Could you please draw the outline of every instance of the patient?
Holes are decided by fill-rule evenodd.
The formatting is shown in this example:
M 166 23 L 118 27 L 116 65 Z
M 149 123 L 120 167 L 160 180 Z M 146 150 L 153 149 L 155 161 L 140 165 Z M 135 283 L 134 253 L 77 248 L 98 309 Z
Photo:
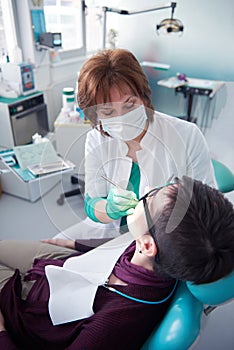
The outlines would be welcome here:
M 108 244 L 123 238 L 122 253 L 113 264 L 106 282 L 98 286 L 94 296 L 92 315 L 80 319 L 78 318 L 64 322 L 52 322 L 50 303 L 53 290 L 50 279 L 48 285 L 48 273 L 46 265 L 54 265 L 55 273 L 67 273 L 66 264 L 71 261 L 79 264 L 79 259 L 85 258 L 89 259 L 89 254 L 95 253 L 100 247 L 85 254 L 82 253 L 84 247 L 76 241 L 56 240 L 48 240 L 44 242 L 8 241 L 0 241 L 0 285 L 1 289 L 0 300 L 0 348 L 6 350 L 38 350 L 46 349 L 93 350 L 98 349 L 133 350 L 140 349 L 153 329 L 162 319 L 167 309 L 178 280 L 191 281 L 197 284 L 208 283 L 219 279 L 231 273 L 234 268 L 234 213 L 233 206 L 219 191 L 188 177 L 183 177 L 163 187 L 151 190 L 140 200 L 133 214 L 128 217 L 128 224 L 131 235 L 127 233 L 107 243 Z M 64 297 L 56 307 L 61 309 L 61 319 L 70 307 L 72 313 L 88 302 L 89 294 L 81 301 L 77 299 L 77 303 L 71 302 L 73 289 L 68 292 L 70 283 L 61 284 L 60 294 Z M 102 249 L 103 261 L 108 250 Z M 100 261 L 94 261 L 93 270 Z M 71 283 L 76 282 L 72 276 Z

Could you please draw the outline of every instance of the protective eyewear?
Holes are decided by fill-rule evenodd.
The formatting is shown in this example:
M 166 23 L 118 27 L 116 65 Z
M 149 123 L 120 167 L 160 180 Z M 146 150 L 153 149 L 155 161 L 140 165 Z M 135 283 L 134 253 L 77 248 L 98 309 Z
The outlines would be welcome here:
M 142 200 L 144 208 L 148 230 L 150 234 L 153 238 L 157 247 L 157 254 L 155 257 L 155 261 L 158 262 L 159 260 L 159 247 L 156 236 L 155 232 L 155 228 L 153 220 L 149 210 L 149 207 L 147 203 L 147 198 L 151 197 L 156 196 L 159 191 L 165 187 L 176 184 L 178 183 L 179 179 L 173 176 L 171 176 L 166 183 L 166 184 L 163 185 L 155 188 L 149 191 L 149 192 L 139 199 L 139 201 Z M 172 180 L 173 178 L 173 182 Z

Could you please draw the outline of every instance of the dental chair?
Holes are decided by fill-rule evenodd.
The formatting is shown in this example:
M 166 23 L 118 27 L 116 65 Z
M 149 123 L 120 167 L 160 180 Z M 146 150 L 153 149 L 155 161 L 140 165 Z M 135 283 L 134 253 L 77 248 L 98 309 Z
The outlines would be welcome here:
M 233 191 L 234 189 L 234 175 L 228 167 L 219 161 L 214 159 L 212 159 L 212 164 L 214 169 L 215 175 L 215 176 L 219 190 L 223 193 L 227 193 Z
M 179 285 L 167 312 L 163 320 L 157 328 L 152 333 L 144 345 L 141 350 L 187 350 L 191 347 L 198 337 L 200 332 L 202 322 L 213 309 L 219 305 L 229 301 L 234 298 L 234 272 L 228 276 L 215 282 L 201 285 L 194 285 L 188 282 L 179 282 Z
M 164 318 L 158 327 L 156 327 L 144 345 L 141 350 L 188 350 L 194 343 L 198 337 L 201 329 L 201 323 L 206 321 L 208 315 L 219 305 L 232 300 L 234 297 L 234 270 L 229 276 L 212 283 L 197 285 L 187 282 L 179 282 L 175 295 Z M 222 163 L 216 160 L 212 159 L 216 179 L 219 190 L 225 194 L 234 190 L 234 174 Z

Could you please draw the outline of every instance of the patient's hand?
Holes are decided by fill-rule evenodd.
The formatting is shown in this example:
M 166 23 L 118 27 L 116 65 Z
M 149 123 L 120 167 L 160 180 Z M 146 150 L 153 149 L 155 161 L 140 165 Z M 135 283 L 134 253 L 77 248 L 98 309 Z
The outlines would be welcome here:
M 4 317 L 3 316 L 1 310 L 0 311 L 0 332 L 6 330 L 5 327 Z
M 63 247 L 68 248 L 75 249 L 75 241 L 67 239 L 62 239 L 56 238 L 58 239 L 45 239 L 41 241 L 44 243 L 46 243 L 54 245 Z

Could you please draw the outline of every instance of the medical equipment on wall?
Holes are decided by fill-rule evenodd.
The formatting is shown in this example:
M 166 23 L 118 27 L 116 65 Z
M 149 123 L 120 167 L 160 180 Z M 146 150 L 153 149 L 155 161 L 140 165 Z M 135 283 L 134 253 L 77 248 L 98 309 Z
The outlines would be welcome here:
M 162 20 L 159 25 L 156 26 L 156 30 L 158 34 L 161 32 L 169 34 L 174 33 L 182 33 L 184 28 L 182 23 L 180 20 L 176 19 L 173 18 L 175 8 L 177 3 L 175 2 L 170 2 L 172 3 L 147 9 L 129 11 L 127 10 L 118 9 L 106 6 L 102 7 L 103 13 L 103 48 L 107 47 L 106 46 L 106 18 L 107 12 L 109 12 L 116 13 L 122 15 L 128 15 L 139 14 L 154 11 L 170 8 L 172 9 L 171 18 Z
M 1 65 L 2 80 L 12 86 L 12 88 L 18 95 L 26 95 L 30 94 L 35 91 L 35 87 L 34 78 L 33 68 L 32 64 L 26 63 L 18 63 L 20 64 L 12 63 L 7 63 Z

